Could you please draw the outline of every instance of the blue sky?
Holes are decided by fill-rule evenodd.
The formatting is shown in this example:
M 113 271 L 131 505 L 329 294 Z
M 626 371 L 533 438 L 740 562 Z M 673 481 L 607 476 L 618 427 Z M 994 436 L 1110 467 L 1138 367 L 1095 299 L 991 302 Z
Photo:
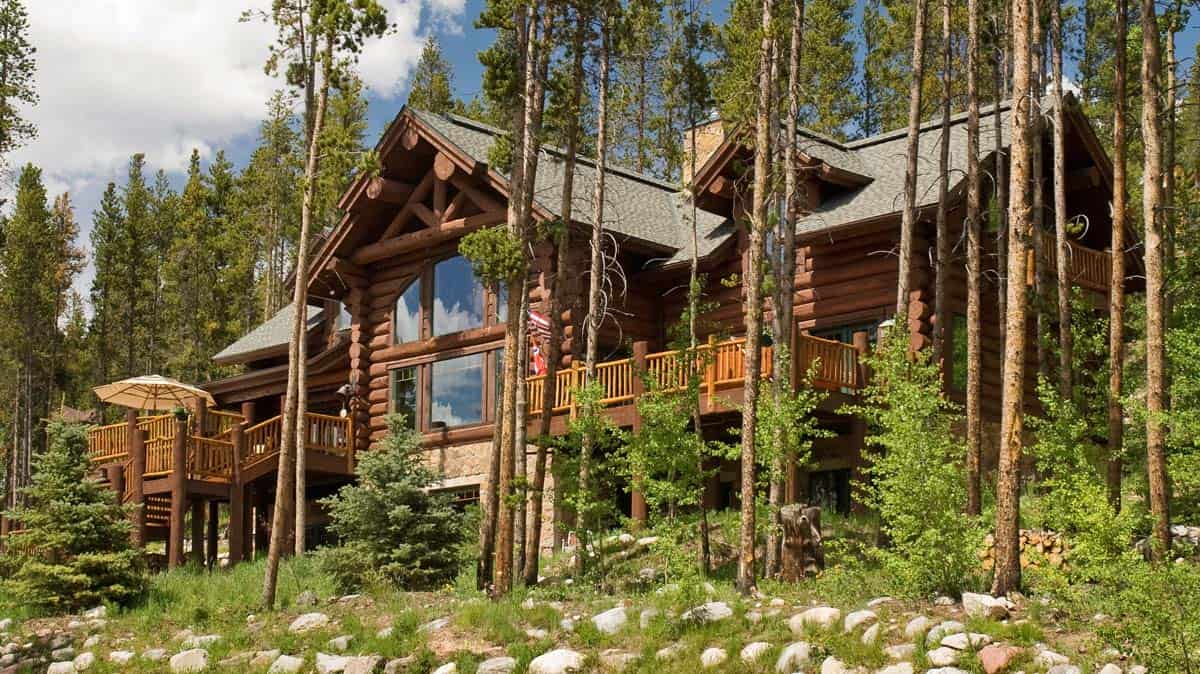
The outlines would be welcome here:
M 144 152 L 151 170 L 164 169 L 178 188 L 192 148 L 198 148 L 206 166 L 220 149 L 240 168 L 252 152 L 267 99 L 278 84 L 261 71 L 273 33 L 267 24 L 237 21 L 244 10 L 269 8 L 270 0 L 167 0 L 29 0 L 31 40 L 38 49 L 40 102 L 28 115 L 39 127 L 39 138 L 11 158 L 15 166 L 29 161 L 43 168 L 49 193 L 71 192 L 86 246 L 93 212 L 108 181 L 121 182 L 130 154 Z M 383 0 L 396 27 L 395 33 L 369 46 L 359 65 L 370 94 L 368 143 L 373 143 L 407 97 L 409 75 L 428 34 L 438 35 L 447 58 L 455 67 L 455 94 L 464 100 L 477 94 L 482 70 L 475 53 L 493 42 L 491 32 L 473 28 L 484 0 Z M 1200 22 L 1195 18 L 1181 36 L 1178 49 L 1184 68 L 1190 67 Z M 92 277 L 90 268 L 75 285 L 86 295 Z M 726 2 L 713 0 L 714 12 L 723 16 Z

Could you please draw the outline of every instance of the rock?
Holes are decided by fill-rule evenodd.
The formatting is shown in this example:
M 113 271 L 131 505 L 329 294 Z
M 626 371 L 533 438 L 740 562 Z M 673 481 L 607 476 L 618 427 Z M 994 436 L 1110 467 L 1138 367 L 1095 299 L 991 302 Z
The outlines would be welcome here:
M 882 605 L 894 602 L 895 601 L 892 597 L 888 596 L 882 596 L 870 600 L 867 604 L 868 608 L 876 608 Z
M 113 651 L 109 653 L 108 660 L 115 664 L 122 665 L 127 664 L 132 661 L 135 655 L 133 652 L 121 650 L 119 651 Z
M 883 651 L 890 658 L 894 660 L 908 660 L 914 656 L 916 648 L 915 644 L 909 643 L 885 647 Z
M 375 655 L 359 656 L 347 657 L 345 667 L 343 671 L 344 674 L 374 674 L 380 670 L 382 663 L 382 657 Z M 478 672 L 483 672 L 483 669 L 479 669 Z
M 82 617 L 86 619 L 101 619 L 107 617 L 107 607 L 102 605 L 88 610 L 83 613 Z
M 448 626 L 451 622 L 449 618 L 443 617 L 428 622 L 422 625 L 417 630 L 422 633 L 431 633 L 439 631 Z
M 583 670 L 585 658 L 581 653 L 568 649 L 561 648 L 549 651 L 533 659 L 530 663 L 527 670 L 528 674 L 565 674 L 569 672 L 577 672 Z
M 844 663 L 837 658 L 830 656 L 823 661 L 820 670 L 820 674 L 850 674 L 852 670 L 847 667 Z
M 663 661 L 672 659 L 678 655 L 682 651 L 683 647 L 682 644 L 676 643 L 660 649 L 655 653 L 656 660 Z
M 457 674 L 457 664 L 452 662 L 442 665 L 434 670 L 433 669 L 433 674 Z
M 1103 667 L 1099 670 L 1097 674 L 1123 674 L 1122 669 L 1118 666 L 1112 663 L 1108 663 Z
M 912 664 L 908 662 L 899 663 L 887 666 L 878 670 L 876 674 L 914 674 L 914 669 Z
M 801 641 L 791 643 L 782 650 L 776 662 L 775 668 L 777 672 L 788 674 L 807 665 L 810 657 L 811 647 L 809 643 Z
M 733 615 L 733 611 L 726 602 L 716 601 L 703 604 L 687 611 L 680 617 L 685 621 L 692 621 L 702 623 L 709 623 L 721 621 Z
M 294 674 L 301 671 L 304 665 L 304 658 L 287 655 L 277 655 L 271 663 L 268 674 Z M 250 664 L 254 667 L 254 660 L 258 660 L 257 656 Z
M 192 649 L 205 648 L 220 641 L 222 637 L 216 634 L 208 634 L 210 635 L 193 636 L 185 639 L 182 644 L 183 648 L 188 649 Z
M 174 674 L 180 674 L 194 672 L 200 672 L 204 670 L 208 667 L 208 652 L 202 649 L 195 648 L 180 652 L 171 657 L 169 663 L 170 671 Z
M 302 633 L 308 631 L 325 627 L 331 622 L 329 616 L 323 613 L 315 612 L 299 615 L 289 626 L 289 632 L 294 633 Z
M 327 647 L 331 650 L 338 652 L 344 652 L 348 650 L 355 637 L 348 635 L 342 635 L 329 640 L 327 643 Z
M 70 636 L 62 634 L 58 634 L 53 637 L 49 643 L 49 648 L 53 650 L 59 649 L 68 646 L 72 640 Z
M 8 632 L 12 627 L 14 623 L 13 619 L 9 618 L 0 619 L 0 632 Z
M 96 647 L 100 643 L 101 639 L 99 635 L 94 635 L 87 638 L 83 643 L 82 647 L 85 649 L 91 649 Z
M 46 671 L 47 674 L 73 674 L 75 671 L 73 661 L 60 661 L 58 662 L 52 662 Z
M 860 638 L 861 643 L 868 646 L 878 641 L 880 634 L 880 625 L 876 623 L 867 628 L 863 633 L 861 639 Z
M 316 671 L 320 674 L 333 674 L 343 672 L 346 665 L 347 658 L 342 656 L 337 656 L 318 652 L 316 655 Z
M 281 651 L 277 649 L 261 650 L 255 653 L 249 662 L 250 668 L 260 669 L 273 664 L 281 656 Z
M 401 674 L 407 670 L 415 661 L 415 657 L 412 655 L 394 659 L 388 661 L 383 670 L 384 674 Z
M 789 627 L 794 634 L 802 634 L 806 627 L 816 627 L 822 629 L 829 629 L 841 619 L 841 610 L 830 607 L 814 607 L 794 616 L 789 621 Z
M 758 641 L 748 644 L 741 650 L 739 656 L 742 661 L 746 663 L 752 663 L 760 659 L 771 647 L 770 643 Z
M 728 658 L 727 652 L 724 649 L 716 647 L 711 647 L 702 652 L 700 659 L 701 665 L 705 668 L 710 668 L 718 666 L 725 662 Z
M 1065 664 L 1069 664 L 1069 659 L 1065 656 L 1048 649 L 1041 649 L 1034 659 L 1034 664 L 1048 669 L 1056 665 Z
M 341 597 L 338 600 L 339 603 L 354 603 L 363 598 L 363 595 L 359 594 L 349 594 Z
M 956 603 L 952 598 L 944 595 L 935 598 L 934 605 L 939 606 L 952 606 Z
M 928 645 L 932 645 L 939 644 L 944 637 L 951 634 L 962 632 L 966 629 L 962 622 L 955 621 L 944 621 L 931 629 L 927 634 L 926 641 Z
M 1047 671 L 1047 674 L 1082 674 L 1081 669 L 1077 666 L 1069 664 L 1060 664 L 1052 667 Z
M 626 610 L 622 607 L 618 607 L 605 611 L 592 617 L 591 621 L 599 632 L 609 635 L 613 635 L 619 632 L 623 628 L 627 621 Z
M 1128 669 L 1127 674 L 1148 674 L 1148 669 L 1141 665 L 1134 665 Z
M 1005 670 L 1013 659 L 1022 651 L 1018 647 L 998 644 L 993 644 L 984 647 L 977 655 L 986 674 L 997 674 Z
M 904 630 L 905 635 L 910 639 L 914 639 L 926 633 L 933 626 L 933 622 L 925 616 L 921 615 L 910 620 L 907 624 Z
M 658 571 L 653 567 L 643 567 L 638 571 L 637 576 L 638 581 L 645 584 L 653 583 L 658 578 Z
M 989 635 L 978 633 L 969 633 L 961 632 L 946 636 L 941 640 L 940 645 L 951 648 L 956 650 L 963 651 L 970 649 L 976 649 L 991 643 L 992 639 Z
M 389 639 L 393 636 L 395 632 L 395 628 L 392 626 L 389 626 L 382 628 L 376 632 L 376 638 L 383 640 Z
M 654 619 L 660 615 L 660 610 L 653 608 L 647 608 L 642 610 L 639 616 L 639 627 L 642 629 L 646 629 Z
M 91 652 L 85 652 L 80 654 L 73 660 L 73 664 L 75 671 L 80 672 L 90 669 L 96 662 L 96 656 Z
M 970 674 L 967 672 L 959 668 L 950 666 L 942 667 L 928 670 L 925 674 Z
M 926 656 L 929 662 L 936 667 L 949 666 L 957 663 L 961 655 L 959 651 L 948 647 L 940 647 L 926 653 Z
M 515 670 L 517 662 L 514 658 L 507 656 L 497 656 L 484 661 L 477 667 L 476 674 L 509 674 Z
M 156 662 L 160 661 L 166 658 L 166 649 L 156 648 L 154 649 L 150 649 L 143 651 L 142 658 L 149 661 Z
M 559 628 L 565 631 L 569 632 L 573 632 L 575 628 L 575 621 L 570 618 L 564 618 L 559 621 Z
M 629 652 L 618 649 L 607 649 L 599 654 L 599 659 L 601 666 L 605 669 L 619 672 L 624 670 L 632 664 L 637 659 L 637 655 Z
M 254 652 L 240 652 L 223 659 L 218 662 L 218 667 L 223 668 L 230 668 L 239 667 L 243 668 L 254 656 Z
M 1011 604 L 1007 599 L 994 597 L 985 594 L 963 593 L 962 600 L 964 610 L 969 616 L 997 620 L 1001 620 L 1008 617 Z
M 750 623 L 756 625 L 762 621 L 763 617 L 763 613 L 759 609 L 754 609 L 746 612 L 745 617 Z
M 295 606 L 299 608 L 308 608 L 317 606 L 319 603 L 319 598 L 315 592 L 311 591 L 304 591 L 298 595 L 295 601 Z
M 845 618 L 844 623 L 844 632 L 849 633 L 854 631 L 861 626 L 872 624 L 876 622 L 878 618 L 877 614 L 873 611 L 869 610 L 861 610 L 849 613 Z
M 64 647 L 53 650 L 50 655 L 50 656 L 53 661 L 58 661 L 73 660 L 75 656 L 75 652 L 73 648 L 69 647 Z
M 530 638 L 537 640 L 547 639 L 548 635 L 547 629 L 530 628 L 525 630 L 525 634 Z

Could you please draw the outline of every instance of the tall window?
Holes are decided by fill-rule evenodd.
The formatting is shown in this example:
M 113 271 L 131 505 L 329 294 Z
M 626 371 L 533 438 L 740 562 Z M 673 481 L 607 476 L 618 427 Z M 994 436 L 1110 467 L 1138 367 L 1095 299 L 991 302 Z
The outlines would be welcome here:
M 484 370 L 485 354 L 479 353 L 433 363 L 431 371 L 432 382 L 431 411 L 431 424 L 443 423 L 448 427 L 481 423 L 484 418 Z
M 438 336 L 481 327 L 484 323 L 485 294 L 483 286 L 476 278 L 468 261 L 459 255 L 439 262 L 434 266 L 433 277 L 434 294 L 433 299 L 433 335 Z
M 412 366 L 390 370 L 390 390 L 391 412 L 403 416 L 410 428 L 417 429 L 418 390 L 417 367 Z
M 420 339 L 420 319 L 421 281 L 418 276 L 407 288 L 396 301 L 394 310 L 393 325 L 394 343 L 399 344 L 414 341 Z

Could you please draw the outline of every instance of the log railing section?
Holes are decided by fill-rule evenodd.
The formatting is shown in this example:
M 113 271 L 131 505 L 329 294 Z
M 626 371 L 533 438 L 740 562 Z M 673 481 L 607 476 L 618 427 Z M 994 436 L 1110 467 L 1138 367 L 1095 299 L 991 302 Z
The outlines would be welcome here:
M 231 442 L 218 439 L 193 436 L 189 439 L 190 445 L 188 453 L 189 464 L 188 468 L 190 476 L 197 479 L 209 479 L 228 480 L 232 477 L 233 459 L 233 446 Z
M 349 450 L 350 442 L 350 419 L 346 417 L 314 413 L 306 413 L 306 446 L 311 449 L 336 456 L 345 456 Z
M 1072 282 L 1082 287 L 1100 292 L 1108 292 L 1111 279 L 1111 256 L 1109 252 L 1088 248 L 1073 241 L 1068 241 L 1068 274 Z M 1056 268 L 1056 241 L 1053 233 L 1038 231 L 1035 237 L 1035 251 L 1030 252 L 1035 264 L 1042 264 L 1048 278 L 1053 278 Z M 1032 284 L 1036 270 L 1031 265 L 1029 283 Z
M 837 341 L 802 334 L 798 340 L 797 366 L 800 377 L 807 377 L 810 370 L 813 370 L 811 385 L 816 388 L 836 390 L 857 388 L 861 384 L 859 377 L 858 352 L 854 346 Z
M 146 442 L 146 462 L 145 477 L 160 477 L 172 473 L 172 456 L 173 438 L 155 438 Z
M 219 410 L 207 410 L 203 418 L 203 424 L 202 435 L 211 438 L 226 438 L 234 426 L 243 422 L 244 418 L 240 414 L 236 413 Z
M 88 431 L 88 449 L 91 460 L 97 464 L 109 464 L 123 461 L 128 458 L 128 443 L 129 431 L 125 422 L 95 427 Z
M 139 417 L 137 427 L 146 431 L 148 440 L 152 440 L 160 438 L 170 438 L 174 436 L 175 422 L 174 415 L 169 413 L 160 415 L 146 416 Z
M 242 466 L 248 466 L 276 455 L 279 450 L 281 439 L 281 417 L 275 416 L 247 428 L 243 434 L 243 445 L 245 454 L 242 460 Z

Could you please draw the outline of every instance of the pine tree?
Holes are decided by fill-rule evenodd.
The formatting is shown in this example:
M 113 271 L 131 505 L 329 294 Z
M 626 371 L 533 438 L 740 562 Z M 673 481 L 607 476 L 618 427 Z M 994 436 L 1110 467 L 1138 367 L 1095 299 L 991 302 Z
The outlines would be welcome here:
M 92 216 L 93 225 L 90 237 L 92 261 L 94 273 L 89 296 L 92 312 L 88 338 L 92 365 L 92 381 L 99 383 L 109 383 L 117 370 L 116 357 L 123 352 L 122 341 L 132 337 L 120 331 L 120 286 L 122 280 L 121 234 L 124 228 L 124 215 L 115 183 L 109 182 L 103 194 L 99 206 Z
M 338 78 L 336 90 L 331 93 L 321 136 L 321 157 L 317 188 L 316 223 L 319 232 L 337 226 L 343 214 L 337 209 L 337 203 L 352 182 L 359 168 L 363 168 L 366 151 L 364 137 L 367 126 L 367 103 L 361 79 L 352 72 L 345 72 Z
M 38 97 L 34 88 L 34 79 L 36 71 L 35 48 L 28 40 L 29 22 L 23 0 L 3 0 L 0 4 L 0 159 L 36 136 L 36 128 L 33 123 L 22 116 L 20 107 L 37 105 Z
M 201 170 L 199 152 L 194 149 L 189 160 L 188 177 L 178 206 L 178 234 L 168 255 L 164 273 L 170 307 L 167 313 L 170 317 L 172 337 L 169 344 L 168 370 L 188 381 L 204 381 L 211 355 L 210 326 L 217 320 L 210 311 L 217 303 L 212 282 L 196 283 L 197 279 L 213 279 L 215 271 L 213 235 L 207 204 L 210 194 Z
M 87 438 L 82 426 L 53 422 L 48 426 L 49 449 L 35 461 L 32 482 L 23 492 L 26 503 L 6 514 L 23 524 L 24 533 L 6 540 L 6 550 L 0 557 L 0 596 L 11 598 L 12 602 L 41 611 L 60 613 L 110 602 L 126 605 L 141 595 L 149 584 L 143 554 L 130 544 L 130 525 L 125 508 L 117 504 L 111 491 L 90 477 L 91 463 L 87 453 Z
M 967 496 L 966 513 L 971 516 L 978 516 L 982 510 L 981 489 L 982 443 L 981 395 L 982 391 L 981 305 L 982 255 L 981 229 L 980 116 L 978 81 L 980 67 L 979 0 L 968 0 L 967 88 L 968 96 L 966 195 L 965 225 L 967 240 L 967 336 L 966 449 Z
M 1107 468 L 1108 498 L 1115 511 L 1120 511 L 1124 448 L 1124 431 L 1123 386 L 1125 339 L 1125 230 L 1128 216 L 1127 203 L 1127 144 L 1126 131 L 1127 9 L 1126 0 L 1117 0 L 1114 62 L 1115 69 L 1112 123 L 1113 147 L 1113 191 L 1111 245 L 1112 256 L 1109 292 L 1109 383 L 1107 407 L 1108 429 L 1108 464 Z
M 123 378 L 147 373 L 143 370 L 149 365 L 146 346 L 152 342 L 146 338 L 151 326 L 148 318 L 149 298 L 154 296 L 153 281 L 157 280 L 154 275 L 146 273 L 153 258 L 151 230 L 151 218 L 152 194 L 145 180 L 145 156 L 139 152 L 130 159 L 126 184 L 123 189 L 123 226 L 119 234 L 119 254 L 121 277 L 117 287 L 118 306 L 120 310 L 119 327 L 127 337 L 120 374 Z
M 64 193 L 55 198 L 50 214 L 50 266 L 49 273 L 53 303 L 52 321 L 49 331 L 52 336 L 48 366 L 52 376 L 49 401 L 52 405 L 63 394 L 61 373 L 65 364 L 77 359 L 82 355 L 68 349 L 64 336 L 58 328 L 59 323 L 67 319 L 74 295 L 72 286 L 78 274 L 84 269 L 86 255 L 78 244 L 79 226 L 75 219 L 74 210 L 68 193 Z
M 913 251 L 913 243 L 917 214 L 917 197 L 916 190 L 922 98 L 922 82 L 924 74 L 924 41 L 926 14 L 926 0 L 917 0 L 913 15 L 914 24 L 912 50 L 912 76 L 909 87 L 908 125 L 904 185 L 904 202 L 902 214 L 899 253 L 899 268 L 897 289 L 896 322 L 907 329 L 911 282 L 911 267 Z
M 653 144 L 652 129 L 659 124 L 662 80 L 664 74 L 660 67 L 665 39 L 665 28 L 663 20 L 663 4 L 661 0 L 628 0 L 620 24 L 616 29 L 620 39 L 620 46 L 614 57 L 613 125 L 614 135 L 612 142 L 614 158 L 639 172 L 658 173 L 656 150 Z
M 414 70 L 407 102 L 407 106 L 437 114 L 442 114 L 454 111 L 456 105 L 453 95 L 453 66 L 445 59 L 437 38 L 431 34 L 427 38 L 419 60 Z
M 178 232 L 179 198 L 172 188 L 165 171 L 161 169 L 156 172 L 150 199 L 149 216 L 142 237 L 145 247 L 140 273 L 148 290 L 145 300 L 145 316 L 164 316 L 170 310 L 166 293 L 166 268 L 171 249 Z M 139 345 L 145 351 L 143 368 L 145 372 L 162 372 L 167 364 L 167 345 L 175 340 L 179 325 L 173 322 L 165 325 L 159 325 L 151 329 L 148 325 Z

